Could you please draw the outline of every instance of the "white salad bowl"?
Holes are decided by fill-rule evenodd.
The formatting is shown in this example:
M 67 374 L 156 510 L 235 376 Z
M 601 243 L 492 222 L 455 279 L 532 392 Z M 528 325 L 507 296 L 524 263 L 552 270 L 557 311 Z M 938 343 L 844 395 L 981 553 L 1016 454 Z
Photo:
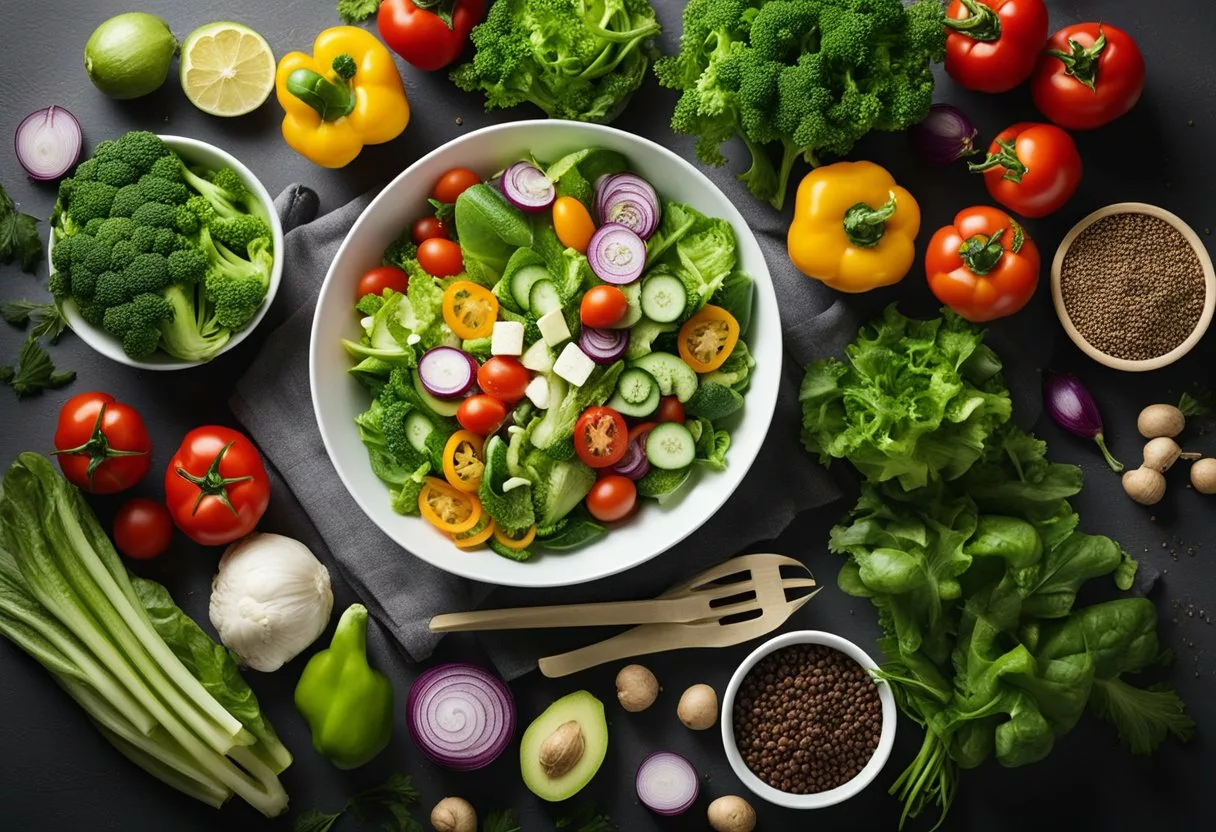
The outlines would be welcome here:
M 760 247 L 738 210 L 699 170 L 673 152 L 643 138 L 604 126 L 554 120 L 506 123 L 471 132 L 423 156 L 390 182 L 362 213 L 340 247 L 321 288 L 314 315 L 310 347 L 311 390 L 316 419 L 329 457 L 348 491 L 373 523 L 408 552 L 445 571 L 487 583 L 527 587 L 554 587 L 590 581 L 632 568 L 670 549 L 706 522 L 731 496 L 754 461 L 769 428 L 777 396 L 782 362 L 782 339 L 776 298 Z M 369 393 L 347 372 L 354 363 L 341 346 L 341 338 L 356 340 L 361 336 L 360 317 L 353 308 L 357 280 L 364 272 L 380 264 L 383 250 L 428 209 L 427 198 L 434 181 L 449 168 L 466 167 L 487 175 L 530 154 L 545 163 L 587 147 L 602 147 L 625 154 L 633 171 L 650 181 L 662 198 L 691 205 L 707 216 L 727 219 L 736 233 L 740 266 L 756 284 L 751 324 L 746 340 L 756 362 L 742 410 L 723 423 L 732 436 L 725 472 L 698 470 L 675 496 L 662 505 L 650 500 L 631 519 L 612 525 L 607 533 L 572 551 L 550 552 L 538 546 L 530 562 L 513 562 L 485 548 L 463 551 L 423 519 L 394 513 L 389 490 L 374 474 L 354 419 L 369 406 Z
M 276 295 L 282 277 L 284 244 L 282 228 L 270 194 L 259 180 L 243 163 L 227 152 L 211 144 L 187 137 L 160 135 L 161 139 L 189 165 L 213 170 L 228 166 L 236 172 L 256 196 L 258 213 L 271 227 L 274 260 L 266 298 L 249 325 L 232 336 L 216 357 L 232 349 L 245 340 L 264 318 Z M 185 369 L 201 365 L 206 362 L 180 360 L 160 351 L 145 359 L 133 359 L 125 353 L 119 340 L 100 328 L 92 326 L 82 318 L 74 302 L 68 300 L 62 304 L 63 313 L 74 333 L 92 349 L 111 360 L 140 369 L 161 371 Z M 53 229 L 48 240 L 48 261 L 53 250 L 56 235 Z

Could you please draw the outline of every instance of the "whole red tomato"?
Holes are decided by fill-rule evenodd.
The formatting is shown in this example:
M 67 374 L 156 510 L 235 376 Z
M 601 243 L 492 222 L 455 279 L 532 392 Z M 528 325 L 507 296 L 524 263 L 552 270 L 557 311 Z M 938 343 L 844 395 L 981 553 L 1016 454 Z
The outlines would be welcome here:
M 1010 315 L 1024 308 L 1036 290 L 1040 267 L 1040 255 L 1034 243 L 1014 219 L 1001 210 L 986 206 L 975 206 L 959 212 L 951 225 L 939 229 L 930 240 L 926 251 L 925 268 L 929 286 L 938 300 L 967 320 L 979 323 Z
M 968 89 L 991 93 L 1007 92 L 1030 77 L 1047 36 L 1048 13 L 1043 0 L 953 0 L 946 13 L 947 38 L 945 64 L 946 71 L 957 83 Z
M 438 70 L 452 63 L 463 51 L 472 27 L 481 21 L 484 11 L 484 0 L 385 0 L 380 6 L 377 19 L 380 35 L 387 45 L 413 66 L 426 71 Z
M 66 479 L 81 489 L 98 494 L 112 494 L 131 488 L 146 475 L 150 467 L 152 444 L 144 422 L 134 408 L 116 401 L 113 396 L 99 392 L 85 392 L 70 398 L 61 409 L 54 438 L 55 452 L 61 469 Z
M 1014 125 L 999 133 L 992 143 L 985 161 L 968 165 L 972 171 L 983 172 L 988 191 L 996 201 L 1020 215 L 1032 218 L 1043 217 L 1056 211 L 1068 201 L 1076 191 L 1081 181 L 1082 163 L 1074 141 L 1068 133 L 1051 124 L 1023 122 Z
M 1071 130 L 1085 130 L 1103 126 L 1128 112 L 1138 101 L 1144 88 L 1146 71 L 1144 59 L 1135 41 L 1125 32 L 1111 25 L 1098 23 L 1082 23 L 1066 27 L 1053 35 L 1041 57 L 1032 82 L 1032 97 L 1037 108 L 1054 123 Z
M 227 544 L 252 532 L 268 506 L 270 482 L 258 451 L 250 440 L 235 430 L 220 426 L 204 426 L 188 432 L 164 473 L 166 503 L 176 525 L 189 537 L 202 545 L 213 546 Z

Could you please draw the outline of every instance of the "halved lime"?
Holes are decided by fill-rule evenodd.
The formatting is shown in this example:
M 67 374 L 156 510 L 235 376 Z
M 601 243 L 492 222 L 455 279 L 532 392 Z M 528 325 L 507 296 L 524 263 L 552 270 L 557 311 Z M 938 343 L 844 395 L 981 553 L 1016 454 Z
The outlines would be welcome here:
M 226 117 L 243 115 L 255 109 L 265 101 L 274 87 L 276 62 L 269 44 L 259 33 L 242 24 L 222 21 L 205 25 L 193 31 L 182 44 L 180 65 L 182 88 L 188 99 L 201 110 L 212 115 Z

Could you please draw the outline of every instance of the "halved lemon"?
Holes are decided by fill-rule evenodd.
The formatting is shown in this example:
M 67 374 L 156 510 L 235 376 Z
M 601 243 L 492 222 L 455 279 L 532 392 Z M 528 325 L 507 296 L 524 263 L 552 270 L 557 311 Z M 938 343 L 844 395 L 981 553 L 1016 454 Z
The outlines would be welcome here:
M 182 88 L 188 99 L 202 111 L 215 116 L 230 117 L 246 114 L 260 106 L 274 89 L 276 62 L 269 44 L 259 33 L 240 23 L 222 21 L 205 25 L 193 31 L 182 44 L 180 65 Z

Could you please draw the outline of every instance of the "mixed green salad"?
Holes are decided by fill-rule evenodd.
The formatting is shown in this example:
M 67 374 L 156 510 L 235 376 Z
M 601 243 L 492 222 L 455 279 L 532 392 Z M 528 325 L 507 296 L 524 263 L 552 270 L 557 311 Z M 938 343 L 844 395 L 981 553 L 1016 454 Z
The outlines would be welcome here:
M 698 464 L 722 471 L 730 443 L 727 420 L 739 410 L 755 363 L 744 340 L 751 317 L 753 282 L 739 269 L 736 240 L 730 224 L 659 196 L 615 151 L 591 147 L 546 165 L 531 159 L 517 162 L 485 181 L 477 172 L 459 168 L 446 172 L 433 188 L 430 212 L 385 251 L 383 263 L 360 278 L 355 308 L 362 317 L 363 337 L 342 343 L 356 363 L 350 371 L 372 395 L 370 407 L 355 419 L 375 473 L 390 489 L 393 510 L 423 517 L 464 549 L 485 544 L 504 557 L 527 561 L 533 548 L 568 549 L 606 532 L 607 525 L 632 516 L 641 497 L 662 501 L 683 487 Z

